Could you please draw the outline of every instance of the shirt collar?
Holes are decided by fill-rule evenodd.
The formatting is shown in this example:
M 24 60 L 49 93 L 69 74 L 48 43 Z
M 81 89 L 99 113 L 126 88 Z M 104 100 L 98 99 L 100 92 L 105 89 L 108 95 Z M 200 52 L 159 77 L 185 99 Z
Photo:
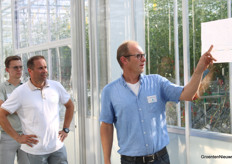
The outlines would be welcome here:
M 27 83 L 28 83 L 29 88 L 33 91 L 34 90 L 41 90 L 41 89 L 37 87 L 32 84 L 31 79 L 29 79 Z M 50 85 L 48 81 L 47 79 L 45 85 L 43 88 L 51 86 Z
M 124 87 L 127 86 L 126 82 L 123 76 L 123 75 L 122 73 L 120 80 Z M 141 85 L 143 83 L 144 75 L 142 74 L 141 73 L 139 77 L 140 83 Z
M 6 79 L 5 84 L 7 85 L 11 85 L 13 84 L 9 83 Z M 20 83 L 16 86 L 22 85 L 23 84 L 21 80 Z

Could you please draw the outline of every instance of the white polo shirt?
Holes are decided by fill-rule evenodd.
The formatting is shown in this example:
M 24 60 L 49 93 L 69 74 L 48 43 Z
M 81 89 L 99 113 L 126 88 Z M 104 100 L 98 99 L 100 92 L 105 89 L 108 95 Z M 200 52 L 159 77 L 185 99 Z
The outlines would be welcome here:
M 30 80 L 28 82 L 22 85 L 15 89 L 7 100 L 3 103 L 1 107 L 11 113 L 17 112 L 22 124 L 22 130 L 25 135 L 34 134 L 38 137 L 39 142 L 31 148 L 25 144 L 22 144 L 21 149 L 26 152 L 31 154 L 38 155 L 48 154 L 56 151 L 63 147 L 63 144 L 58 137 L 59 127 L 59 104 L 66 104 L 70 98 L 70 96 L 64 88 L 60 83 L 55 81 L 49 80 L 46 81 L 46 84 L 42 90 L 36 87 L 32 84 Z

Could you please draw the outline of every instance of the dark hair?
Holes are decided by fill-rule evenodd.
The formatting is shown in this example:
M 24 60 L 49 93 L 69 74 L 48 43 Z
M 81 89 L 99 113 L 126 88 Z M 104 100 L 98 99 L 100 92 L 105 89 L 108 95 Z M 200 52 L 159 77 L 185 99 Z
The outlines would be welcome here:
M 11 61 L 16 60 L 20 60 L 21 62 L 21 57 L 16 55 L 14 56 L 8 56 L 5 60 L 5 67 L 8 68 L 9 68 L 10 64 Z
M 27 68 L 32 69 L 34 68 L 34 61 L 40 59 L 44 59 L 45 60 L 44 56 L 38 55 L 31 57 L 27 62 Z
M 134 43 L 135 44 L 139 44 L 137 42 L 130 40 L 129 41 L 125 41 L 125 42 L 121 44 L 117 50 L 117 58 L 118 62 L 122 69 L 122 65 L 123 67 L 121 60 L 120 62 L 120 58 L 123 56 L 125 56 L 129 55 L 129 44 Z

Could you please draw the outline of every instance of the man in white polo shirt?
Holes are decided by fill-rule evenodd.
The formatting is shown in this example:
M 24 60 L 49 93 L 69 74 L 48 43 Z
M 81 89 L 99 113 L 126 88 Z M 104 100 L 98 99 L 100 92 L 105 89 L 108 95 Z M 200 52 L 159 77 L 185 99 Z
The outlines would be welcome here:
M 30 80 L 26 83 L 15 89 L 9 98 L 2 105 L 0 109 L 0 124 L 7 133 L 18 142 L 22 144 L 21 149 L 26 152 L 31 164 L 68 164 L 66 151 L 63 142 L 67 136 L 69 131 L 69 127 L 73 116 L 74 106 L 70 98 L 70 96 L 59 82 L 47 80 L 47 65 L 43 56 L 33 56 L 28 60 L 27 64 Z M 17 112 L 22 124 L 23 135 L 19 135 L 12 127 L 10 123 L 6 120 L 6 116 L 15 112 Z M 59 131 L 59 103 L 63 104 L 66 108 L 65 118 L 62 131 Z

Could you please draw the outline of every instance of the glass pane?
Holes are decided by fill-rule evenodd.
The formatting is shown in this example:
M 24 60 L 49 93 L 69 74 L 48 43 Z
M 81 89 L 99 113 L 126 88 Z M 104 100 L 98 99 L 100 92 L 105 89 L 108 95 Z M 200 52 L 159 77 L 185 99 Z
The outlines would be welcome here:
M 159 74 L 164 77 L 165 77 L 172 82 L 175 83 L 175 65 L 174 42 L 174 2 L 171 0 L 149 0 L 145 2 L 146 22 L 145 21 L 146 29 L 146 52 L 148 55 L 146 63 L 146 70 L 147 74 Z M 180 106 L 175 105 L 177 103 L 169 102 L 166 104 L 167 120 L 168 125 L 178 125 L 178 120 L 180 116 L 177 115 L 180 110 Z M 179 19 L 181 16 L 181 2 L 180 0 L 178 9 Z M 180 65 L 180 70 L 182 70 L 182 56 L 180 55 L 179 61 Z M 179 27 L 179 38 L 183 37 L 182 36 L 182 31 Z M 182 44 L 179 47 L 179 54 L 183 54 L 182 53 Z M 183 74 L 184 73 L 180 72 L 181 77 L 180 78 L 183 82 Z M 181 110 L 185 110 L 182 107 Z
M 3 10 L 7 8 L 11 8 L 11 1 L 9 0 L 1 0 L 1 9 Z
M 214 64 L 214 66 L 205 71 L 203 81 L 201 86 L 200 91 L 201 98 L 197 100 L 192 103 L 192 128 L 196 129 L 200 129 L 210 131 L 226 133 L 231 133 L 230 111 L 229 90 L 229 72 L 228 63 L 222 64 Z M 201 55 L 201 23 L 216 20 L 223 19 L 227 18 L 227 0 L 218 0 L 212 1 L 208 0 L 206 1 L 197 0 L 189 2 L 190 12 L 190 45 L 191 59 L 190 57 L 191 72 L 193 72 L 196 65 Z
M 87 102 L 88 107 L 86 113 L 87 116 L 91 116 L 91 97 L 92 93 L 91 84 L 90 85 L 91 81 L 90 72 L 91 68 L 90 61 L 89 44 L 89 17 L 88 13 L 89 7 L 88 1 L 86 0 L 85 3 L 85 18 L 86 22 L 85 20 L 86 26 L 84 27 L 86 27 L 85 31 L 86 39 L 86 58 L 87 64 L 86 62 L 87 66 L 87 92 L 88 100 L 87 98 L 88 104 Z
M 23 7 L 27 6 L 28 2 L 28 0 L 16 0 L 17 6 L 19 7 Z M 8 1 L 10 0 L 6 0 Z
M 35 56 L 35 52 L 30 52 L 29 55 L 30 53 L 30 57 Z
M 43 56 L 44 56 L 47 63 L 47 69 L 49 73 L 49 65 L 48 61 L 49 63 L 48 50 L 43 50 L 41 51 L 42 55 Z
M 28 5 L 27 1 L 20 0 L 15 2 L 16 17 L 15 21 L 16 25 L 16 36 L 17 48 L 24 48 L 29 46 L 29 44 L 33 46 L 34 45 L 42 44 L 50 41 L 51 40 L 53 41 L 72 37 L 71 36 L 71 26 L 70 11 L 71 13 L 70 6 L 70 0 L 48 0 L 49 6 L 47 6 L 47 0 L 39 0 L 31 1 Z
M 68 92 L 71 93 L 71 70 L 72 66 L 71 61 L 71 49 L 67 46 L 63 46 L 65 47 L 59 47 L 59 55 L 60 53 L 59 58 L 60 62 L 61 76 L 61 81 L 60 81 L 61 83 Z
M 22 59 L 23 69 L 23 73 L 21 78 L 23 82 L 25 82 L 29 79 L 29 75 L 27 67 L 27 62 L 30 57 L 26 52 L 24 55 L 23 53 L 21 57 Z
M 11 12 L 11 8 L 9 8 L 7 9 L 2 11 L 2 39 L 3 53 L 5 57 L 12 55 L 13 46 L 13 42 L 12 38 L 13 36 L 12 31 L 12 27 Z
M 50 27 L 51 39 L 52 41 L 61 39 L 70 38 L 71 36 L 71 18 L 70 11 L 71 13 L 70 6 L 70 0 L 51 0 L 49 1 L 49 5 L 50 11 L 49 9 L 50 15 Z
M 17 27 L 16 30 L 16 36 L 17 34 L 16 40 L 17 44 L 17 48 L 24 48 L 28 46 L 29 44 L 29 30 L 28 26 L 29 20 L 28 10 L 27 8 L 23 8 L 23 9 L 16 10 L 17 19 L 15 19 L 16 27 Z
M 36 1 L 36 3 L 31 4 L 31 17 L 30 15 L 31 21 L 31 45 L 35 45 L 43 43 L 47 41 L 47 35 L 48 33 L 47 28 L 48 30 L 47 21 L 47 11 L 46 0 L 39 0 L 41 1 Z
M 13 41 L 12 36 L 13 38 L 12 27 L 11 10 L 10 3 L 6 2 L 1 2 L 3 3 L 2 6 L 2 18 L 1 22 L 2 20 L 1 26 L 2 24 L 1 33 L 1 47 L 0 49 L 3 54 L 2 55 L 2 64 L 3 64 L 6 57 L 12 55 L 13 51 Z M 7 78 L 8 78 L 8 72 L 7 74 L 5 70 L 2 77 Z M 5 65 L 0 68 L 3 68 L 4 70 L 5 67 Z
M 60 82 L 71 96 L 72 96 L 71 81 L 71 49 L 67 46 L 62 46 L 64 47 L 54 48 L 50 49 L 51 53 L 51 59 L 49 64 L 47 61 L 47 65 L 52 69 L 48 72 L 52 74 L 50 76 L 52 80 L 55 80 Z M 61 103 L 60 105 L 60 127 L 63 127 L 63 123 L 65 114 L 65 109 L 66 109 Z M 74 120 L 73 120 L 70 126 L 71 129 L 73 129 L 75 125 L 74 124 Z
M 42 51 L 35 51 L 35 55 L 42 55 Z
M 50 74 L 51 80 L 55 80 L 61 82 L 60 76 L 61 78 L 60 67 L 60 61 L 58 55 L 57 49 L 56 48 L 52 48 L 51 50 L 50 48 L 51 54 L 51 63 L 48 63 L 52 66 L 50 66 L 51 70 L 49 72 L 51 75 Z

